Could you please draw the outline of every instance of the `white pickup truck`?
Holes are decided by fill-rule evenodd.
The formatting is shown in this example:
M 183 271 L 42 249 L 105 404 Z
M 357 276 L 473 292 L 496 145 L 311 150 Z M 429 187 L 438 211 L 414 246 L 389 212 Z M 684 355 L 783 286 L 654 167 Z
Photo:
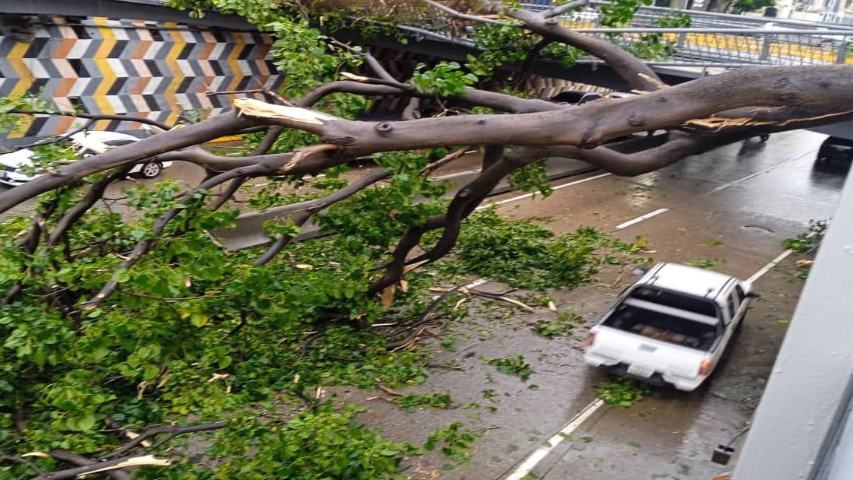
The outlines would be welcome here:
M 680 390 L 693 391 L 705 381 L 717 365 L 742 321 L 752 298 L 758 296 L 751 293 L 751 285 L 729 275 L 677 264 L 663 263 L 652 268 L 638 282 L 623 293 L 616 304 L 589 332 L 584 358 L 589 365 L 607 367 L 617 374 L 635 378 L 659 385 L 671 385 Z

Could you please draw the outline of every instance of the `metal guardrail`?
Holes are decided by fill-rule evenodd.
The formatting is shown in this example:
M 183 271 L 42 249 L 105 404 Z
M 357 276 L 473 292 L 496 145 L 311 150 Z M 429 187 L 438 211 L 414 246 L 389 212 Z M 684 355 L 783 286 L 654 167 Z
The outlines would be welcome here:
M 654 41 L 656 35 L 665 47 L 657 50 L 663 55 L 649 60 L 656 65 L 711 67 L 730 67 L 764 65 L 817 65 L 841 63 L 853 63 L 853 27 L 788 20 L 656 7 L 641 7 L 628 27 L 619 29 L 606 28 L 601 25 L 601 8 L 609 2 L 594 0 L 586 8 L 564 15 L 561 22 L 573 30 L 608 39 L 630 50 Z M 657 28 L 660 20 L 677 14 L 689 15 L 692 21 L 692 28 Z M 523 4 L 527 9 L 540 10 L 547 8 L 551 1 L 540 0 L 534 3 Z
M 607 38 L 629 50 L 649 41 L 650 36 L 659 36 L 666 46 L 663 52 L 669 52 L 674 63 L 694 64 L 702 66 L 807 65 L 817 65 L 853 63 L 853 32 L 830 32 L 807 30 L 793 32 L 785 30 L 703 29 L 680 29 L 654 28 L 608 29 L 582 28 L 575 30 L 595 36 Z
M 848 30 L 853 29 L 853 25 L 835 24 L 789 19 L 724 13 L 699 10 L 691 10 L 652 6 L 640 6 L 631 24 L 636 27 L 653 26 L 655 20 L 675 14 L 685 14 L 691 17 L 693 28 L 764 28 L 768 23 L 780 28 L 793 29 L 807 29 Z M 553 0 L 535 0 L 521 3 L 524 7 L 534 10 L 544 10 L 553 4 Z M 590 0 L 589 8 L 597 10 L 611 2 L 603 0 Z

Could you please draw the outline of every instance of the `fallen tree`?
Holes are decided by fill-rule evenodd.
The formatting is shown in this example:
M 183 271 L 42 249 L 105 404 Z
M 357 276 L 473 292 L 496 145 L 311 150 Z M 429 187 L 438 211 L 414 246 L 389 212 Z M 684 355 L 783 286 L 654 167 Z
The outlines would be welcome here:
M 73 336 L 88 339 L 99 329 L 99 318 L 119 315 L 107 302 L 113 295 L 180 303 L 173 315 L 198 327 L 220 322 L 216 335 L 233 335 L 254 320 L 247 304 L 289 326 L 303 315 L 315 315 L 323 325 L 336 321 L 366 328 L 397 288 L 405 291 L 406 274 L 451 253 L 465 221 L 502 179 L 526 172 L 527 188 L 545 188 L 540 176 L 530 174 L 546 157 L 578 158 L 618 175 L 636 175 L 662 168 L 686 157 L 756 136 L 853 118 L 853 66 L 773 67 L 735 70 L 670 87 L 645 62 L 612 43 L 578 33 L 560 24 L 557 16 L 582 3 L 567 4 L 537 13 L 496 3 L 422 1 L 386 7 L 376 1 L 343 6 L 330 2 L 297 2 L 297 7 L 253 2 L 184 1 L 173 3 L 201 11 L 217 6 L 269 28 L 278 36 L 277 57 L 288 78 L 283 93 L 263 92 L 265 100 L 237 97 L 230 112 L 179 128 L 161 124 L 150 138 L 77 161 L 51 164 L 33 181 L 0 194 L 0 213 L 34 200 L 40 203 L 35 217 L 6 227 L 7 243 L 19 232 L 5 260 L 16 269 L 3 278 L 5 310 L 22 321 L 43 314 L 41 302 L 53 309 L 40 333 L 62 331 L 35 347 L 20 327 L 10 332 L 6 347 L 17 352 L 12 366 L 39 380 L 21 387 L 1 379 L 12 393 L 0 409 L 21 435 L 26 432 L 33 397 L 79 408 L 67 423 L 44 413 L 60 430 L 89 431 L 109 417 L 98 406 L 114 399 L 102 382 L 117 382 L 144 404 L 145 392 L 190 375 L 199 361 L 219 372 L 230 369 L 230 355 L 184 363 L 177 351 L 161 356 L 163 337 L 143 355 L 138 344 L 115 358 L 96 341 L 88 345 L 83 363 L 112 362 L 120 366 L 93 381 L 77 368 L 58 380 L 42 370 L 67 360 L 49 347 Z M 442 20 L 518 43 L 523 48 L 495 54 L 489 50 L 466 66 L 443 62 L 403 79 L 395 78 L 367 51 L 334 39 L 333 25 L 347 22 L 369 8 L 376 22 Z M 237 254 L 247 267 L 227 266 L 240 271 L 228 278 L 205 230 L 228 226 L 240 212 L 226 208 L 249 179 L 296 183 L 305 177 L 336 173 L 369 155 L 380 166 L 349 184 L 331 182 L 312 198 L 256 200 L 260 210 L 275 207 L 283 213 L 299 213 L 295 221 L 269 225 L 275 239 L 266 251 Z M 482 88 L 488 76 L 526 75 L 524 64 L 536 54 L 564 61 L 582 51 L 605 61 L 637 95 L 619 99 L 605 98 L 576 107 Z M 328 210 L 324 223 L 362 243 L 347 247 L 362 262 L 315 273 L 311 264 L 325 252 L 294 246 L 291 274 L 304 274 L 306 283 L 328 281 L 331 293 L 295 314 L 268 310 L 276 300 L 263 293 L 275 280 L 275 270 L 256 270 L 284 253 L 304 222 Z M 153 427 L 110 454 L 105 439 L 73 445 L 89 453 L 82 456 L 57 448 L 35 455 L 76 465 L 47 473 L 23 456 L 10 455 L 5 458 L 38 478 L 67 478 L 108 468 L 112 478 L 128 478 L 123 470 L 134 465 L 165 466 L 169 462 L 141 455 L 160 446 L 142 449 L 145 438 L 226 428 L 214 422 L 200 427 Z M 120 180 L 134 164 L 151 160 L 192 162 L 205 170 L 207 176 L 189 191 L 167 186 L 153 193 L 138 191 L 132 199 L 146 217 L 127 231 L 120 216 L 98 209 L 110 185 Z M 482 170 L 446 203 L 415 204 L 416 196 L 440 197 L 440 190 L 426 175 L 472 148 L 482 148 Z M 402 120 L 371 122 L 352 119 L 368 97 L 398 96 L 408 105 Z M 241 156 L 217 155 L 199 145 L 233 133 L 254 139 L 254 152 Z M 184 262 L 210 262 L 212 273 L 167 277 Z M 83 385 L 96 390 L 83 408 L 66 398 Z M 655 143 L 639 135 L 616 146 L 607 141 L 645 132 L 657 132 Z M 47 110 L 5 109 L 7 115 L 53 114 Z M 215 299 L 219 313 L 198 309 L 198 300 Z M 289 388 L 305 400 L 304 379 L 295 378 Z M 334 214 L 334 207 L 355 200 L 370 202 Z M 228 381 L 230 374 L 194 380 L 214 385 Z M 156 335 L 157 325 L 147 322 L 140 339 Z M 279 286 L 278 293 L 305 287 L 298 281 Z M 372 187 L 389 177 L 392 187 L 382 191 Z M 121 331 L 134 332 L 131 320 L 122 318 Z M 160 306 L 147 306 L 149 315 L 164 315 Z M 157 268 L 144 262 L 156 250 Z M 258 330 L 257 343 L 271 330 Z M 45 434 L 46 442 L 61 443 L 53 436 Z M 348 65 L 362 70 L 340 73 Z M 301 248 L 311 255 L 298 259 Z M 135 287 L 123 289 L 131 277 Z

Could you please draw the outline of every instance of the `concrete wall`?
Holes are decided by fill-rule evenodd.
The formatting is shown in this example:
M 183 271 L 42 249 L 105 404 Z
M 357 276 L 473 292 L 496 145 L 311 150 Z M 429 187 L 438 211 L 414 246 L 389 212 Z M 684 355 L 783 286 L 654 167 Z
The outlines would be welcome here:
M 272 38 L 254 31 L 242 31 L 165 22 L 111 19 L 100 17 L 78 17 L 0 14 L 0 97 L 33 93 L 52 100 L 60 110 L 118 114 L 129 113 L 173 124 L 184 111 L 195 111 L 205 115 L 218 112 L 228 107 L 228 97 L 208 97 L 205 92 L 277 87 L 282 80 L 269 58 Z M 69 118 L 36 118 L 0 139 L 0 143 L 13 143 L 27 137 L 54 135 L 65 132 L 75 120 Z M 95 129 L 133 130 L 138 127 L 133 124 L 101 121 Z

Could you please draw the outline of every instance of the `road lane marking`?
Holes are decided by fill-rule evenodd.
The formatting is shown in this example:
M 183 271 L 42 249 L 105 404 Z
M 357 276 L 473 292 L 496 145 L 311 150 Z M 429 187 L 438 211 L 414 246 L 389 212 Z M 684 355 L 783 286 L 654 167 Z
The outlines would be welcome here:
M 752 284 L 761 277 L 772 269 L 793 252 L 794 251 L 790 249 L 785 251 L 781 254 L 775 258 L 746 280 L 748 283 Z
M 616 226 L 614 230 L 620 230 L 636 224 L 648 219 L 664 213 L 670 210 L 667 208 L 661 208 L 654 211 L 635 218 L 631 220 L 622 223 Z
M 810 151 L 798 156 L 781 161 L 740 179 L 727 183 L 713 189 L 704 195 L 710 195 L 744 182 L 763 174 L 767 173 L 772 170 L 789 162 L 801 159 L 807 155 L 814 153 L 814 151 Z
M 445 180 L 461 176 L 473 174 L 481 173 L 482 170 L 476 169 L 474 170 L 469 170 L 452 173 L 430 178 L 430 180 L 438 181 Z
M 569 435 L 573 432 L 599 409 L 606 404 L 600 399 L 596 399 L 575 416 L 561 431 L 550 438 L 545 445 L 540 447 L 524 460 L 505 480 L 520 480 L 531 473 L 538 463 L 543 459 Z
M 535 193 L 528 193 L 514 197 L 481 205 L 475 209 L 479 210 L 491 207 L 505 204 L 532 197 Z M 553 190 L 557 190 L 595 180 L 612 175 L 611 173 L 605 173 L 594 176 L 559 185 L 552 187 Z

